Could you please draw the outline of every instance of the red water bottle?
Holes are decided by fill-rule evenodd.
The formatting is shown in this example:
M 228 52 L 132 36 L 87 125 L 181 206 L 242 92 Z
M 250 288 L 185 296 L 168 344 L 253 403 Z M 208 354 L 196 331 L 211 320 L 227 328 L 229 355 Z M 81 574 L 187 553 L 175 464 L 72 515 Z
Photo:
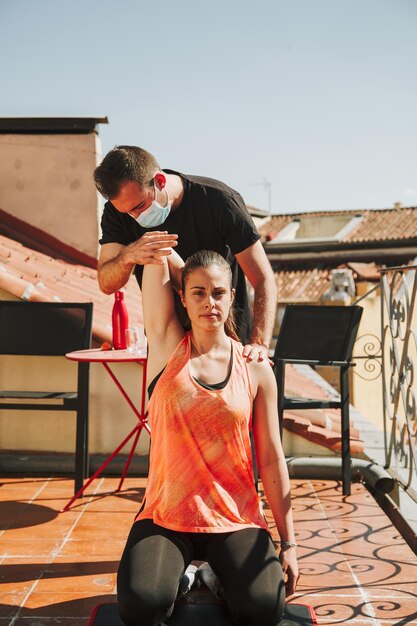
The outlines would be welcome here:
M 128 328 L 129 324 L 127 308 L 124 299 L 124 291 L 115 291 L 115 299 L 112 312 L 112 333 L 113 349 L 126 349 L 126 329 Z

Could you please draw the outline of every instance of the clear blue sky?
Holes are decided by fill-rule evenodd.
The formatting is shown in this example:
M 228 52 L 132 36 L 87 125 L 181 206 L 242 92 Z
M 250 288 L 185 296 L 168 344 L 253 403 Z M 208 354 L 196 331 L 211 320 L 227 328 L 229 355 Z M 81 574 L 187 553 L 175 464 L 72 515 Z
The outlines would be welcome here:
M 391 207 L 395 201 L 417 206 L 417 0 L 193 0 L 70 0 L 0 0 L 0 116 L 109 116 L 110 125 L 100 127 L 103 154 L 120 142 L 139 145 L 153 152 L 163 167 L 219 178 L 239 190 L 249 204 L 268 209 L 268 193 L 264 180 L 271 182 L 273 212 Z

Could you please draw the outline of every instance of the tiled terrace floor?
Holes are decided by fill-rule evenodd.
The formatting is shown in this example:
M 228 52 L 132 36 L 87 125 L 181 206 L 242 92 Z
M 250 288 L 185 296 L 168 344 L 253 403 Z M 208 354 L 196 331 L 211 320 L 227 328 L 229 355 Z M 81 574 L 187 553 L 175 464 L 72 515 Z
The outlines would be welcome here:
M 72 494 L 73 483 L 69 479 L 9 478 L 1 482 L 0 516 L 2 533 L 0 537 L 1 575 L 0 626 L 49 626 L 53 624 L 68 626 L 86 626 L 91 608 L 99 602 L 115 600 L 116 570 L 128 531 L 143 494 L 145 479 L 127 479 L 122 493 L 115 495 L 118 478 L 99 479 L 94 485 L 94 494 L 78 502 L 68 513 L 58 513 Z M 417 624 L 417 559 L 365 488 L 359 484 L 353 485 L 351 497 L 343 497 L 339 483 L 331 481 L 311 481 L 293 480 L 292 485 L 301 577 L 297 600 L 315 606 L 319 624 L 328 625 L 346 623 L 364 626 Z

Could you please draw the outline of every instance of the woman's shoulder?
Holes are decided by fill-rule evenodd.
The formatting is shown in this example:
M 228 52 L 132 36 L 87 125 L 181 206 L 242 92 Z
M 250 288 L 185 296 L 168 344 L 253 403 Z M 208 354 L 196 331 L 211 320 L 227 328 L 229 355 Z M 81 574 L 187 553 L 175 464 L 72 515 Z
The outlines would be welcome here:
M 270 362 L 266 359 L 259 361 L 255 361 L 255 360 L 247 362 L 248 370 L 255 396 L 257 390 L 261 388 L 265 390 L 271 389 L 271 385 L 276 387 L 276 382 L 274 372 Z

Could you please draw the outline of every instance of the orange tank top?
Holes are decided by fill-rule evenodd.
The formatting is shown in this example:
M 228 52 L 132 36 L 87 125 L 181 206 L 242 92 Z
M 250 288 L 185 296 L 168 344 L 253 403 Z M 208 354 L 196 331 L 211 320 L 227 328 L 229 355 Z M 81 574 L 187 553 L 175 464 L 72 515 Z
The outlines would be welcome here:
M 260 507 L 260 501 L 255 488 L 249 432 L 251 425 L 253 400 L 246 362 L 242 355 L 242 345 L 232 339 L 233 365 L 230 377 L 225 387 L 220 390 L 209 390 L 201 386 L 192 376 L 189 369 L 191 351 L 190 334 L 187 333 L 176 349 L 155 387 L 148 408 L 152 433 L 149 475 L 144 501 L 136 520 L 151 519 L 157 524 L 170 529 L 185 532 L 228 532 L 250 527 L 268 528 Z

